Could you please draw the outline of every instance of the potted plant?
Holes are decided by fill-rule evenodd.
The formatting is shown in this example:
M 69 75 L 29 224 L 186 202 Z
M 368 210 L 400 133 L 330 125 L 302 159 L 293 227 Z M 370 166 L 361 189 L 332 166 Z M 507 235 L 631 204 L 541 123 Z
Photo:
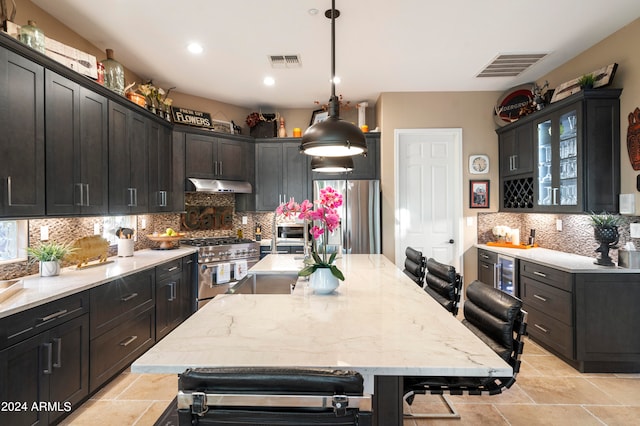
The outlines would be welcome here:
M 321 246 L 318 251 L 312 251 L 312 257 L 305 262 L 305 267 L 297 274 L 302 277 L 310 276 L 311 286 L 317 294 L 328 294 L 334 291 L 339 285 L 339 280 L 344 280 L 344 275 L 334 263 L 338 253 L 334 252 L 328 256 L 327 249 L 328 236 L 339 227 L 340 219 L 336 209 L 342 205 L 342 195 L 338 193 L 331 186 L 320 190 L 320 199 L 315 202 L 319 205 L 314 211 L 313 204 L 306 199 L 300 204 L 296 203 L 294 199 L 280 205 L 276 210 L 276 214 L 288 217 L 298 214 L 298 218 L 307 221 L 315 221 L 319 223 L 311 228 L 311 232 L 315 240 L 322 238 Z
M 45 242 L 33 247 L 27 247 L 26 251 L 30 259 L 29 263 L 34 263 L 36 260 L 40 262 L 39 267 L 40 275 L 44 277 L 49 276 L 57 276 L 60 272 L 60 263 L 62 259 L 76 250 L 75 248 L 68 244 L 52 242 Z
M 595 251 L 601 253 L 601 257 L 597 259 L 596 264 L 608 266 L 614 265 L 609 255 L 609 249 L 615 247 L 619 240 L 618 224 L 619 225 L 621 221 L 619 216 L 606 212 L 598 214 L 592 212 L 590 215 L 591 223 L 594 228 L 594 238 L 601 244 Z
M 585 75 L 584 75 L 578 79 L 578 83 L 582 89 L 590 89 L 594 88 L 595 78 L 593 74 L 587 74 Z

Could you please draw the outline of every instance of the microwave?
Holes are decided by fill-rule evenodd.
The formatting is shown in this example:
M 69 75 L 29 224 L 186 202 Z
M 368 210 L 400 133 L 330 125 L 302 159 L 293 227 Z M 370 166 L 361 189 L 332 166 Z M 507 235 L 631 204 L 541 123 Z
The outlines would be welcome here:
M 304 223 L 280 223 L 276 225 L 277 233 L 277 241 L 295 241 L 304 242 Z

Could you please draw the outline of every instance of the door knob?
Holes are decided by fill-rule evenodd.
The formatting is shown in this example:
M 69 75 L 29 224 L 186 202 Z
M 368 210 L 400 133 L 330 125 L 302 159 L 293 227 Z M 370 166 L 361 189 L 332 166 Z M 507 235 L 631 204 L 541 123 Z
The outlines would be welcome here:
M 454 244 L 455 240 L 454 242 L 454 239 L 450 239 L 448 242 L 451 244 Z

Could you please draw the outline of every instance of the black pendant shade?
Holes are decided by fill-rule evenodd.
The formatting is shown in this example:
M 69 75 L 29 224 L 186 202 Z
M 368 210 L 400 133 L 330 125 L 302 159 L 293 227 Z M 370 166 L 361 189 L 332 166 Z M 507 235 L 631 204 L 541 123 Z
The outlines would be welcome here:
M 311 161 L 311 167 L 312 171 L 316 172 L 327 173 L 340 173 L 352 171 L 354 168 L 354 164 L 353 159 L 350 155 L 346 157 L 313 157 Z
M 339 118 L 339 103 L 335 93 L 335 19 L 341 14 L 335 8 L 335 0 L 332 0 L 332 9 L 326 11 L 325 16 L 331 19 L 331 94 L 329 102 L 329 117 L 325 120 L 309 127 L 303 134 L 300 149 L 307 155 L 323 157 L 341 157 L 362 154 L 366 154 L 367 150 L 365 137 L 361 130 L 356 126 Z

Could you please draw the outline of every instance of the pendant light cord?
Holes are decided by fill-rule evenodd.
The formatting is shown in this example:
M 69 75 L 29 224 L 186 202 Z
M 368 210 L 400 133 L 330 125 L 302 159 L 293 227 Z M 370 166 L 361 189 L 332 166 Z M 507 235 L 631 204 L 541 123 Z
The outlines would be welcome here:
M 331 19 L 331 98 L 329 104 L 329 116 L 334 117 L 339 116 L 339 104 L 338 104 L 335 92 L 335 74 L 336 76 L 335 67 L 335 19 L 336 17 L 335 0 L 332 0 Z

